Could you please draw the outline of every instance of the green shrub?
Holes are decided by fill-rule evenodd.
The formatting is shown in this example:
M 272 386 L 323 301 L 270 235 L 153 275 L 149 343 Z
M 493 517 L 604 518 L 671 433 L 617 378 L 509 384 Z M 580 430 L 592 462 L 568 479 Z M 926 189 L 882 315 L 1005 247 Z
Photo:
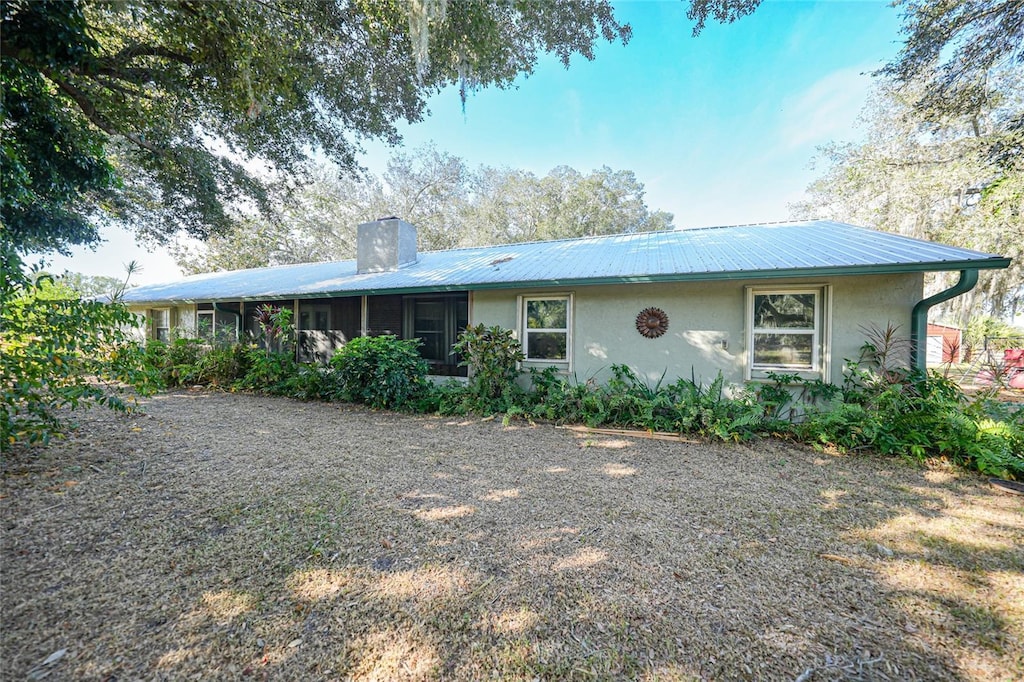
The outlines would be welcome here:
M 201 376 L 200 359 L 203 352 L 204 341 L 198 339 L 178 338 L 167 344 L 163 357 L 163 364 L 159 369 L 166 385 L 172 387 L 194 385 L 201 382 Z M 149 342 L 158 344 L 161 342 Z
M 64 418 L 59 410 L 98 405 L 122 411 L 133 409 L 129 386 L 141 393 L 148 393 L 159 386 L 156 374 L 147 369 L 144 349 L 130 337 L 137 318 L 124 305 L 82 299 L 78 294 L 47 276 L 30 277 L 23 272 L 21 258 L 5 243 L 0 249 L 0 353 L 0 452 L 19 442 L 45 442 L 64 428 Z
M 421 342 L 417 339 L 403 340 L 391 335 L 373 337 L 357 337 L 336 351 L 330 363 L 336 374 L 337 384 L 333 397 L 352 402 L 363 403 L 375 408 L 404 409 L 410 407 L 427 383 L 428 363 L 419 355 L 418 348 Z
M 418 413 L 449 415 L 463 415 L 470 411 L 469 406 L 472 402 L 467 385 L 454 379 L 450 379 L 444 383 L 438 384 L 428 381 L 421 391 L 417 395 L 411 406 L 412 410 Z
M 763 429 L 763 407 L 757 403 L 752 394 L 744 391 L 732 396 L 726 395 L 724 378 L 720 375 L 707 387 L 690 380 L 681 379 L 667 386 L 663 385 L 664 376 L 652 385 L 643 381 L 626 365 L 612 365 L 612 378 L 603 385 L 593 381 L 578 383 L 569 382 L 552 369 L 531 372 L 531 389 L 521 410 L 529 417 L 552 419 L 559 422 L 581 422 L 591 427 L 610 426 L 702 435 L 723 440 L 748 440 Z
M 332 369 L 319 366 L 318 364 L 304 364 L 296 366 L 294 373 L 275 384 L 275 386 L 281 395 L 305 401 L 322 400 L 329 400 L 338 390 L 338 386 L 335 373 Z
M 460 364 L 469 368 L 468 390 L 462 394 L 469 410 L 490 414 L 507 411 L 519 402 L 522 392 L 516 382 L 520 374 L 519 363 L 525 358 L 520 342 L 513 337 L 513 331 L 496 326 L 487 328 L 480 324 L 475 326 L 468 326 L 460 335 L 452 350 L 464 358 Z
M 197 377 L 197 383 L 221 387 L 230 387 L 247 375 L 251 365 L 251 355 L 244 344 L 233 343 L 229 345 L 216 345 L 202 350 L 196 363 Z
M 573 383 L 566 380 L 554 366 L 540 370 L 530 368 L 530 389 L 524 396 L 524 411 L 527 416 L 555 421 L 561 423 L 584 423 L 586 399 L 590 391 L 587 383 Z
M 827 408 L 809 411 L 804 421 L 793 428 L 800 439 L 820 447 L 830 445 L 845 450 L 869 448 L 884 454 L 914 458 L 945 457 L 958 464 L 991 475 L 1013 478 L 1024 478 L 1024 411 L 1012 409 L 986 398 L 970 400 L 952 380 L 939 374 L 889 370 L 882 374 L 856 363 L 850 366 L 849 379 L 844 386 L 842 401 Z
M 265 350 L 253 345 L 244 345 L 242 351 L 246 368 L 245 374 L 235 381 L 233 387 L 238 389 L 264 392 L 277 395 L 285 394 L 286 381 L 298 373 L 299 365 L 291 353 L 279 353 Z

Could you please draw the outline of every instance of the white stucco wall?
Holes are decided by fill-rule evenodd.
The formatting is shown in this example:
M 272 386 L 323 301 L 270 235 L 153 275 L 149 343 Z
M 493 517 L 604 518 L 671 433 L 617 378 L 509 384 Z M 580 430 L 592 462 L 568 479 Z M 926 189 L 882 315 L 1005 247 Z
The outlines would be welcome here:
M 866 338 L 860 327 L 872 324 L 884 328 L 889 321 L 900 326 L 900 337 L 909 338 L 910 316 L 914 304 L 922 298 L 923 279 L 920 274 L 773 280 L 744 280 L 682 283 L 581 286 L 563 289 L 554 288 L 473 292 L 471 300 L 471 322 L 517 329 L 517 296 L 526 293 L 572 293 L 574 297 L 571 374 L 579 381 L 608 379 L 611 364 L 625 364 L 653 384 L 665 373 L 666 381 L 694 376 L 699 382 L 708 383 L 721 371 L 728 382 L 739 384 L 745 380 L 747 353 L 745 299 L 747 286 L 763 287 L 779 285 L 831 285 L 831 317 L 830 380 L 841 383 L 844 358 L 855 359 Z M 667 334 L 654 340 L 642 337 L 634 327 L 638 312 L 651 306 L 663 309 L 671 320 Z

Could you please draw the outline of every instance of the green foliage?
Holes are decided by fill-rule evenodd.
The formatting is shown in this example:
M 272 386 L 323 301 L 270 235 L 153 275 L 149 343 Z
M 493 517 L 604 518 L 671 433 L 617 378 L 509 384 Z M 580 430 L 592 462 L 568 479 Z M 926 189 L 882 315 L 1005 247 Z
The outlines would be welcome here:
M 1002 0 L 903 0 L 906 42 L 896 59 L 881 72 L 905 84 L 923 80 L 926 85 L 917 104 L 918 111 L 931 111 L 934 118 L 955 115 L 976 115 L 981 103 L 993 95 L 989 89 L 994 72 L 1024 63 L 1024 4 Z M 1018 121 L 1016 126 L 1024 126 L 1024 121 Z
M 963 342 L 972 359 L 985 349 L 987 339 L 1014 339 L 1019 343 L 1024 336 L 1024 330 L 1007 324 L 998 318 L 987 315 L 973 315 L 969 321 L 963 337 Z M 993 346 L 997 350 L 1002 350 L 997 346 Z
M 992 91 L 970 111 L 950 115 L 919 107 L 925 84 L 880 82 L 862 114 L 867 134 L 857 143 L 832 143 L 821 148 L 815 164 L 823 169 L 820 176 L 808 189 L 808 200 L 792 207 L 795 215 L 838 220 L 872 226 L 884 231 L 946 243 L 1011 258 L 1009 268 L 984 271 L 975 290 L 944 305 L 951 318 L 967 321 L 977 311 L 999 315 L 1013 308 L 1024 273 L 1024 242 L 1019 236 L 1024 217 L 1024 70 L 1019 65 L 1005 73 L 992 74 L 985 87 Z M 1002 150 L 996 159 L 992 149 Z
M 243 344 L 231 344 L 229 345 L 216 345 L 203 352 L 198 359 L 197 368 L 197 382 L 216 387 L 229 387 L 235 384 L 249 373 L 252 363 L 252 355 Z
M 292 353 L 268 352 L 253 345 L 242 345 L 243 352 L 247 359 L 247 368 L 245 374 L 237 379 L 232 386 L 236 389 L 258 391 L 274 394 L 286 394 L 284 388 L 290 378 L 298 372 L 299 366 Z
M 842 450 L 871 449 L 881 453 L 919 459 L 940 456 L 987 474 L 1013 478 L 1024 476 L 1024 414 L 984 397 L 970 400 L 952 380 L 937 373 L 922 373 L 893 365 L 892 357 L 899 354 L 896 335 L 875 329 L 871 333 L 858 362 L 847 363 L 840 402 L 820 407 L 811 407 L 793 429 L 798 438 L 818 446 L 831 445 Z
M 506 421 L 519 417 L 600 427 L 617 427 L 695 435 L 735 443 L 767 434 L 793 438 L 819 448 L 831 447 L 843 451 L 867 450 L 916 459 L 945 457 L 959 465 L 1004 478 L 1024 478 L 1024 409 L 981 397 L 970 401 L 954 382 L 937 374 L 920 374 L 899 366 L 901 339 L 892 327 L 870 329 L 859 361 L 848 363 L 842 387 L 792 374 L 773 374 L 753 391 L 727 387 L 721 373 L 708 386 L 691 379 L 646 381 L 625 365 L 611 365 L 611 377 L 604 383 L 571 381 L 554 367 L 530 371 L 530 389 L 524 392 L 517 385 L 520 348 L 507 330 L 469 326 L 455 347 L 474 374 L 466 384 L 453 380 L 438 386 L 426 380 L 427 366 L 417 351 L 418 340 L 403 341 L 391 336 L 355 338 L 337 352 L 328 368 L 297 364 L 291 354 L 269 353 L 253 345 L 209 346 L 198 340 L 179 339 L 169 344 L 152 341 L 146 349 L 148 361 L 170 386 L 199 384 L 255 391 L 307 400 L 344 400 L 385 408 L 444 414 L 504 414 Z
M 275 384 L 275 392 L 281 395 L 305 401 L 324 400 L 330 400 L 339 390 L 336 374 L 331 370 L 315 364 L 298 364 L 291 374 Z
M 186 386 L 198 383 L 200 374 L 199 362 L 203 348 L 202 340 L 179 338 L 167 343 L 157 340 L 150 340 L 146 345 L 146 361 L 151 368 L 157 372 L 163 384 L 168 387 Z
M 249 204 L 269 216 L 289 181 L 300 180 L 308 160 L 320 152 L 344 170 L 355 170 L 359 138 L 398 142 L 396 122 L 421 119 L 426 98 L 452 82 L 466 88 L 510 85 L 545 53 L 556 54 L 567 66 L 573 54 L 592 59 L 596 41 L 628 40 L 630 29 L 615 20 L 610 3 L 449 3 L 445 13 L 430 12 L 435 3 L 299 0 L 168 2 L 150 0 L 114 2 L 7 0 L 0 7 L 0 72 L 3 82 L 2 222 L 20 250 L 55 249 L 98 241 L 93 219 L 114 217 L 145 236 L 164 240 L 179 229 L 201 239 L 226 230 L 237 220 L 230 207 Z M 250 171 L 257 161 L 277 172 L 265 179 Z
M 122 304 L 82 300 L 76 293 L 47 276 L 31 278 L 22 273 L 20 259 L 8 246 L 0 252 L 0 360 L 0 396 L 3 406 L 0 416 L 0 451 L 18 442 L 45 442 L 66 425 L 63 410 L 98 405 L 125 412 L 133 409 L 132 388 L 145 394 L 156 388 L 156 376 L 147 371 L 142 347 L 132 339 L 129 330 L 136 322 L 135 316 Z
M 986 399 L 970 401 L 954 382 L 936 373 L 924 375 L 910 372 L 903 376 L 886 378 L 875 375 L 875 381 L 863 381 L 864 372 L 860 371 L 858 383 L 847 387 L 844 402 L 827 409 L 809 412 L 805 421 L 796 425 L 795 430 L 800 438 L 814 444 L 835 446 L 843 450 L 872 449 L 881 453 L 921 459 L 940 456 L 987 474 L 1013 478 L 1024 477 L 1024 415 Z
M 353 177 L 342 177 L 325 167 L 312 168 L 310 181 L 296 193 L 294 200 L 277 206 L 275 216 L 245 220 L 230 231 L 196 246 L 175 245 L 171 250 L 178 264 L 189 273 L 352 258 L 355 254 L 356 226 L 369 215 L 400 215 L 417 227 L 419 249 L 427 250 L 606 234 L 661 230 L 672 228 L 672 214 L 649 210 L 644 200 L 645 188 L 632 172 L 604 167 L 585 174 L 563 165 L 540 177 L 527 171 L 483 166 L 472 169 L 464 159 L 426 146 L 408 153 L 395 153 L 381 177 L 368 173 Z
M 363 403 L 375 408 L 404 409 L 409 408 L 427 383 L 428 363 L 419 355 L 418 348 L 421 343 L 418 339 L 401 340 L 391 334 L 374 337 L 356 337 L 337 350 L 330 363 L 336 374 L 337 386 L 335 397 L 352 402 Z
M 469 367 L 468 387 L 464 394 L 469 403 L 466 407 L 473 411 L 489 414 L 506 411 L 515 403 L 520 392 L 516 380 L 520 374 L 519 363 L 525 359 L 520 342 L 515 339 L 512 331 L 495 326 L 488 328 L 481 324 L 468 326 L 459 336 L 451 351 L 464 358 L 459 365 Z
M 261 332 L 261 339 L 265 346 L 268 354 L 275 352 L 282 353 L 289 345 L 294 343 L 295 333 L 295 328 L 292 321 L 294 310 L 285 307 L 267 304 L 256 307 L 256 320 Z
M 532 388 L 522 409 L 527 416 L 565 422 L 583 423 L 591 427 L 612 426 L 701 435 L 721 440 L 738 441 L 750 439 L 764 429 L 764 409 L 749 392 L 740 391 L 731 397 L 726 390 L 724 379 L 721 374 L 707 387 L 692 380 L 681 379 L 669 385 L 663 385 L 663 377 L 652 385 L 643 381 L 626 365 L 611 365 L 612 377 L 605 385 L 596 382 L 572 383 L 552 369 L 531 372 Z
M 47 74 L 80 67 L 99 49 L 99 42 L 90 34 L 82 3 L 73 2 L 16 0 L 0 4 L 0 82 L 4 91 L 0 101 L 0 119 L 3 123 L 0 159 L 0 222 L 4 227 L 6 239 L 22 252 L 56 250 L 66 254 L 68 244 L 96 243 L 100 236 L 84 209 L 109 200 L 115 181 L 115 172 L 103 147 L 105 138 L 100 129 L 83 124 L 74 107 L 69 107 Z

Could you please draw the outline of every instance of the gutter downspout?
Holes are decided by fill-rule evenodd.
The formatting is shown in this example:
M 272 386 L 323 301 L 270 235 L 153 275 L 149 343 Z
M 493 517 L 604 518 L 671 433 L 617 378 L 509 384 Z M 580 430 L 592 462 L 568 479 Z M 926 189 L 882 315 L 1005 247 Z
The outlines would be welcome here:
M 911 369 L 915 369 L 923 373 L 926 371 L 926 359 L 927 319 L 929 309 L 933 306 L 958 296 L 969 291 L 975 287 L 978 281 L 979 271 L 975 269 L 960 270 L 960 279 L 955 285 L 932 296 L 918 302 L 913 308 L 911 323 Z

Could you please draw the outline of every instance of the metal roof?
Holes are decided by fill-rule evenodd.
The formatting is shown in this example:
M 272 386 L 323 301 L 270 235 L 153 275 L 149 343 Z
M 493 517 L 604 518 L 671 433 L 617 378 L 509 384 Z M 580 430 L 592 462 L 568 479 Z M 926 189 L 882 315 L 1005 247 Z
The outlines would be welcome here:
M 357 274 L 355 260 L 301 264 L 194 275 L 177 281 L 128 289 L 123 297 L 127 303 L 231 301 L 461 290 L 561 286 L 611 283 L 773 278 L 1006 268 L 1011 260 L 1007 258 L 830 221 L 805 221 L 627 234 L 419 253 L 416 261 L 391 272 Z

